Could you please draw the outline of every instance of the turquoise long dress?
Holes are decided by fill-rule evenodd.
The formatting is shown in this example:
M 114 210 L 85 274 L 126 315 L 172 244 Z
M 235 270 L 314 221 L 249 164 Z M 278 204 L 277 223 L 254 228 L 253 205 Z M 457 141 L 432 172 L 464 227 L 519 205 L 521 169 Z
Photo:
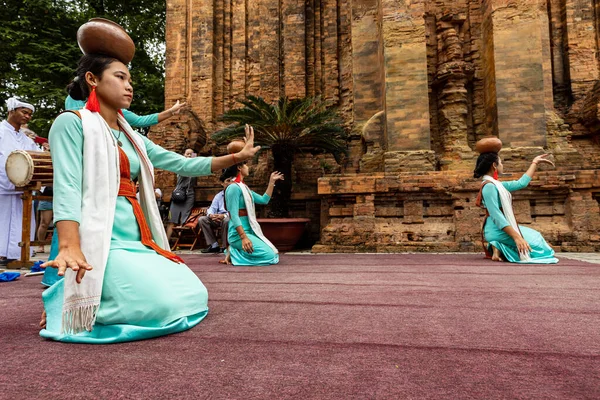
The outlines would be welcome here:
M 501 203 L 498 190 L 493 184 L 489 183 L 484 186 L 482 190 L 483 203 L 489 212 L 489 216 L 486 221 L 484 228 L 484 236 L 489 245 L 489 251 L 492 251 L 491 246 L 496 247 L 507 261 L 515 263 L 525 263 L 527 262 L 521 261 L 514 240 L 505 232 L 501 229 L 510 226 L 501 209 Z M 519 225 L 519 228 L 524 238 L 529 244 L 531 248 L 530 256 L 531 260 L 527 263 L 533 263 L 548 264 L 557 263 L 558 259 L 554 257 L 554 251 L 544 239 L 540 233 L 533 229 Z M 525 173 L 519 180 L 503 182 L 501 183 L 510 193 L 524 188 L 529 184 L 532 178 Z
M 226 207 L 230 215 L 228 231 L 229 252 L 233 266 L 263 266 L 275 264 L 279 263 L 279 255 L 275 252 L 255 234 L 251 227 L 247 216 L 239 216 L 239 209 L 246 209 L 245 201 L 242 193 L 242 189 L 236 184 L 232 184 L 227 187 L 225 193 Z M 242 249 L 242 241 L 236 229 L 241 224 L 247 236 L 251 241 L 253 245 L 253 251 L 250 255 Z M 266 193 L 261 196 L 253 191 L 250 191 L 255 204 L 259 204 L 263 205 L 268 204 L 270 200 L 270 196 Z
M 158 113 L 156 113 L 144 116 L 139 116 L 129 110 L 123 109 L 122 111 L 125 118 L 132 127 L 148 127 L 158 123 Z M 45 272 L 41 283 L 46 286 L 50 286 L 63 277 L 58 277 L 58 271 L 53 268 L 47 268 Z M 70 95 L 65 100 L 65 110 L 77 110 L 82 109 L 85 105 L 85 101 L 77 100 L 73 99 Z M 54 260 L 58 252 L 58 236 L 56 230 L 55 231 L 52 238 L 51 248 L 49 256 L 49 260 Z
M 122 109 L 123 115 L 127 122 L 133 127 L 141 128 L 150 126 L 155 125 L 159 122 L 158 119 L 158 113 L 151 114 L 144 116 L 139 116 L 132 112 L 126 109 Z M 78 110 L 84 108 L 86 102 L 81 100 L 74 100 L 71 96 L 67 96 L 65 100 L 65 110 Z
M 113 343 L 145 339 L 182 331 L 195 326 L 208 314 L 207 290 L 199 279 L 186 265 L 172 262 L 142 244 L 138 225 L 130 202 L 124 197 L 117 197 L 116 207 L 109 254 L 105 272 L 100 305 L 93 331 L 74 334 L 61 334 L 64 279 L 59 280 L 44 292 L 42 297 L 47 315 L 47 327 L 39 333 L 42 337 L 63 342 L 88 343 Z M 51 128 L 50 137 L 54 166 L 54 217 L 56 222 L 67 220 L 80 222 L 81 213 L 83 154 L 83 136 L 81 120 L 74 114 L 66 113 L 59 116 Z M 187 158 L 165 150 L 142 136 L 149 158 L 154 166 L 184 175 L 196 176 L 210 174 L 211 158 Z M 130 162 L 132 179 L 140 173 L 140 161 L 132 145 L 121 132 L 120 139 Z M 119 132 L 113 130 L 114 136 L 119 136 Z

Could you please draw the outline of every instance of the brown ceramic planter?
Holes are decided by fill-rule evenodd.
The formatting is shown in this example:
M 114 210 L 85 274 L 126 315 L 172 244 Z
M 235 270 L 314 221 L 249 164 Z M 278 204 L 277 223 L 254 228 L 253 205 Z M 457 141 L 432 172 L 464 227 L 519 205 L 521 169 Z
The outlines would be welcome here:
M 294 247 L 302 235 L 306 225 L 311 220 L 307 218 L 265 218 L 263 219 L 257 219 L 265 236 L 269 239 L 280 252 L 293 250 Z

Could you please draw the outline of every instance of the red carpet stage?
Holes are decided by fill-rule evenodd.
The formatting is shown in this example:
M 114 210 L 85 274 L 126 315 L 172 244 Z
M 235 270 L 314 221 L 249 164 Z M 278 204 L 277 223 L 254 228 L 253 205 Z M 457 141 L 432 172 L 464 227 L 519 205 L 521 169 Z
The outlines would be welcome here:
M 202 323 L 190 331 L 147 341 L 101 346 L 64 344 L 41 340 L 37 327 L 42 309 L 40 277 L 22 278 L 18 282 L 0 283 L 0 398 L 5 399 L 183 399 L 468 399 L 541 399 L 600 398 L 600 265 L 564 259 L 557 265 L 514 265 L 483 260 L 482 255 L 436 254 L 384 255 L 282 255 L 280 265 L 261 268 L 241 268 L 219 265 L 216 256 L 189 255 L 184 258 L 208 288 L 210 313 Z

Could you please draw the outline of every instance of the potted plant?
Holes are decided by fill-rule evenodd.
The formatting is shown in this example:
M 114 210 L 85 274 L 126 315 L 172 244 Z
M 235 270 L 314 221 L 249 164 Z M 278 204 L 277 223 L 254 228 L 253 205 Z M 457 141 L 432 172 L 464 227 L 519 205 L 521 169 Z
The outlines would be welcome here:
M 230 110 L 222 115 L 221 120 L 233 124 L 214 133 L 211 138 L 220 145 L 242 136 L 246 124 L 253 126 L 255 134 L 255 144 L 271 151 L 275 170 L 283 173 L 286 179 L 277 184 L 271 201 L 269 216 L 278 219 L 289 217 L 289 207 L 292 191 L 292 166 L 296 155 L 301 152 L 320 152 L 332 154 L 338 163 L 347 150 L 346 134 L 337 116 L 336 109 L 329 107 L 320 97 L 308 97 L 293 99 L 284 96 L 272 104 L 259 97 L 250 95 L 239 101 L 243 107 Z

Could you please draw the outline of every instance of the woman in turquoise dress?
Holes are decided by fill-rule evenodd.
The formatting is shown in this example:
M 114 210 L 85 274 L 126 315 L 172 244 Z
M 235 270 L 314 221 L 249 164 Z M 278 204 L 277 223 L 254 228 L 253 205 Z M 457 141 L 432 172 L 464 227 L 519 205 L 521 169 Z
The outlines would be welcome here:
M 533 176 L 539 163 L 554 164 L 546 158 L 547 154 L 535 157 L 531 165 L 524 175 L 518 180 L 503 182 L 497 180 L 498 174 L 503 174 L 503 164 L 498 154 L 494 152 L 480 154 L 474 173 L 474 178 L 484 178 L 477 203 L 486 208 L 488 213 L 483 226 L 483 235 L 488 244 L 486 251 L 494 261 L 506 261 L 516 263 L 531 263 L 548 264 L 557 263 L 558 259 L 554 257 L 554 251 L 536 230 L 516 224 L 512 207 L 512 197 L 510 193 L 527 187 Z
M 131 127 L 142 128 L 149 127 L 157 124 L 181 112 L 186 103 L 180 103 L 178 100 L 175 105 L 170 108 L 159 113 L 155 113 L 147 115 L 140 116 L 126 109 L 121 110 L 125 119 Z M 41 281 L 42 285 L 49 287 L 61 278 L 57 275 L 57 270 L 53 268 L 47 268 Z M 69 95 L 65 98 L 65 111 L 84 109 L 87 99 L 81 100 L 76 100 Z M 52 241 L 50 249 L 49 260 L 54 260 L 58 252 L 58 236 L 55 231 L 52 237 Z
M 273 172 L 270 177 L 269 183 L 266 191 L 262 196 L 249 189 L 242 180 L 249 175 L 249 169 L 247 164 L 244 162 L 230 168 L 224 173 L 229 176 L 237 176 L 225 191 L 225 204 L 230 216 L 228 231 L 228 246 L 225 262 L 237 266 L 265 266 L 279 263 L 278 251 L 268 239 L 263 235 L 255 215 L 255 204 L 268 205 L 272 195 L 276 181 L 284 179 L 283 175 L 278 172 Z
M 161 224 L 162 235 L 157 236 L 156 225 L 158 209 L 149 211 L 148 207 L 156 207 L 152 190 L 146 189 L 152 201 L 142 201 L 141 206 L 135 199 L 135 185 L 132 180 L 140 177 L 142 184 L 153 184 L 145 177 L 153 166 L 187 176 L 206 175 L 252 157 L 260 147 L 253 147 L 253 128 L 247 127 L 247 145 L 238 153 L 221 157 L 186 158 L 162 148 L 143 136 L 132 131 L 125 119 L 119 116 L 119 110 L 129 107 L 133 93 L 127 64 L 110 56 L 87 54 L 80 60 L 76 79 L 69 87 L 70 95 L 76 98 L 88 98 L 93 87 L 97 98 L 98 110 L 81 110 L 81 114 L 65 113 L 58 117 L 51 128 L 50 135 L 54 168 L 54 221 L 59 234 L 59 251 L 54 260 L 48 262 L 43 266 L 57 268 L 60 277 L 70 268 L 69 279 L 60 279 L 43 293 L 44 312 L 42 316 L 40 335 L 45 338 L 64 342 L 83 343 L 114 343 L 152 338 L 189 329 L 199 323 L 208 313 L 206 288 L 194 273 L 176 256 L 164 248 L 166 237 Z M 94 230 L 84 231 L 85 222 L 96 217 L 100 222 L 108 218 L 101 213 L 106 205 L 93 201 L 96 194 L 103 191 L 93 191 L 94 177 L 110 171 L 102 163 L 86 171 L 93 164 L 87 156 L 97 157 L 98 151 L 90 148 L 84 128 L 90 120 L 98 121 L 107 136 L 100 138 L 118 150 L 120 175 L 119 194 L 116 199 L 112 231 L 108 230 L 108 253 L 105 266 L 89 265 L 82 249 L 84 243 L 102 242 L 103 237 L 95 236 Z M 67 293 L 86 285 L 94 285 L 98 277 L 101 281 L 98 305 L 85 309 L 80 313 L 65 311 Z M 93 273 L 93 269 L 105 271 L 100 277 Z M 130 188 L 131 194 L 122 193 L 121 188 Z M 119 179 L 115 175 L 107 181 Z M 141 164 L 147 160 L 153 165 Z M 93 316 L 86 312 L 93 309 Z M 72 329 L 81 325 L 83 329 Z M 86 272 L 93 274 L 86 278 Z

